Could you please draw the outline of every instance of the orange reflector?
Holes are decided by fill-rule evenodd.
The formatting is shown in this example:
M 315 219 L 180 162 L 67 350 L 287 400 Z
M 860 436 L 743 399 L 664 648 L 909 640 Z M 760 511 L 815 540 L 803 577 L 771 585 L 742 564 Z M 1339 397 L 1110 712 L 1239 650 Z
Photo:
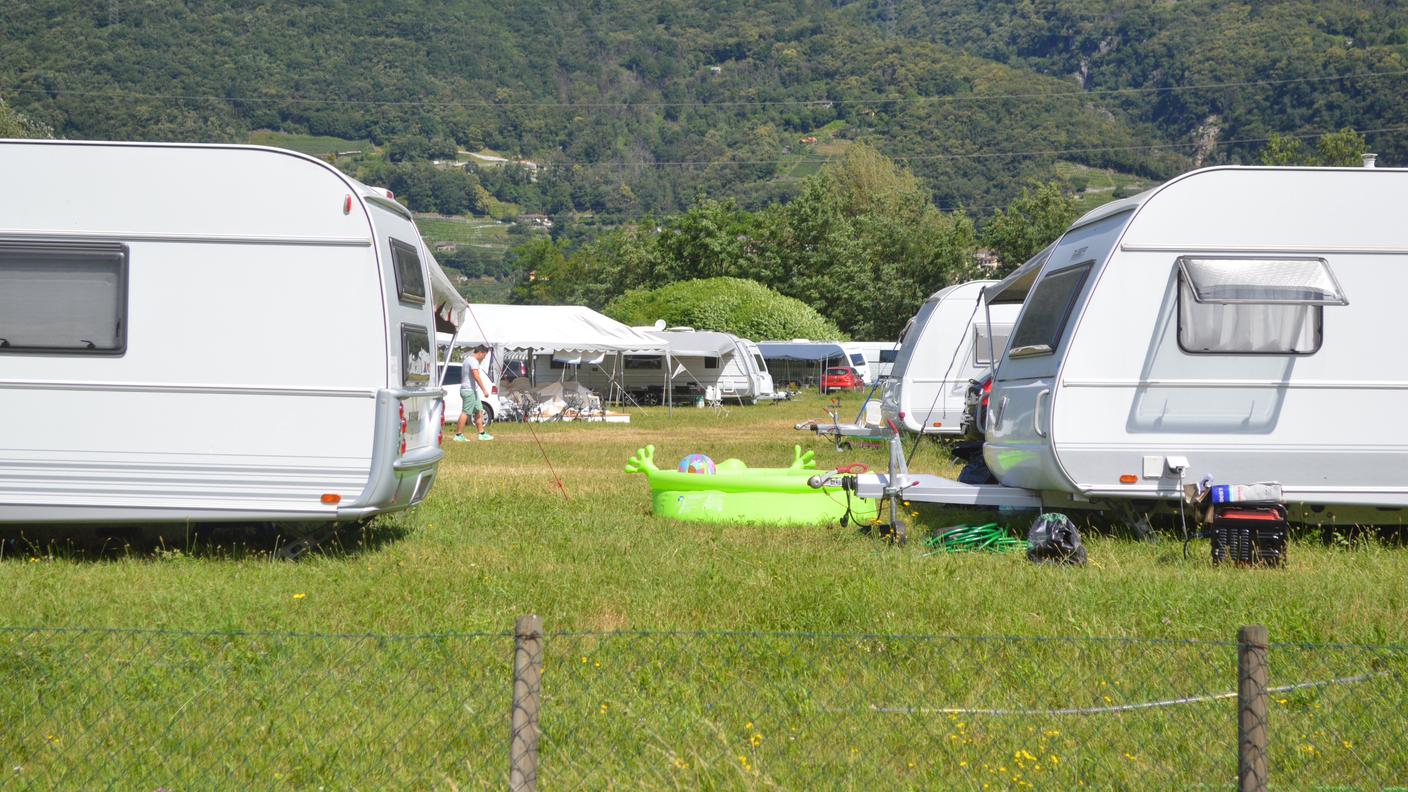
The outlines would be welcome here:
M 934 427 L 942 427 L 942 423 L 940 422 L 933 422 L 932 425 Z
M 1119 477 L 1120 483 L 1125 484 L 1131 484 L 1136 483 L 1138 479 L 1136 475 L 1130 474 L 1124 474 Z
M 321 497 L 321 503 L 327 505 L 335 505 L 340 503 L 341 497 L 339 494 L 333 493 L 324 493 Z

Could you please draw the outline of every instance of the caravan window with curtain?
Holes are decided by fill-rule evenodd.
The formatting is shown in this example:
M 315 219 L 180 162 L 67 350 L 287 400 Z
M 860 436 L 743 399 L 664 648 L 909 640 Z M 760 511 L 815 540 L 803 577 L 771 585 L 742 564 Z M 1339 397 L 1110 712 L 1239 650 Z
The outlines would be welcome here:
M 0 353 L 30 353 L 119 355 L 125 351 L 126 333 L 128 250 L 122 244 L 64 242 L 60 243 L 0 243 Z
M 1181 349 L 1191 353 L 1310 355 L 1319 349 L 1323 338 L 1323 307 L 1348 304 L 1325 259 L 1218 257 L 1180 257 L 1177 262 L 1179 268 L 1178 339 Z

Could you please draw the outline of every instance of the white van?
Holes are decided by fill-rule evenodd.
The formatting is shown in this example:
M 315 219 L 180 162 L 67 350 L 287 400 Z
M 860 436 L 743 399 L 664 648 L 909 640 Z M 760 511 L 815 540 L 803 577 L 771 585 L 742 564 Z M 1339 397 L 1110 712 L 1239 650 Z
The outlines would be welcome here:
M 427 497 L 441 460 L 441 393 L 432 380 L 437 301 L 452 300 L 405 207 L 314 158 L 276 149 L 244 146 L 0 140 L 0 311 L 0 522 L 348 521 L 405 508 Z M 328 338 L 338 339 L 336 364 L 327 364 Z

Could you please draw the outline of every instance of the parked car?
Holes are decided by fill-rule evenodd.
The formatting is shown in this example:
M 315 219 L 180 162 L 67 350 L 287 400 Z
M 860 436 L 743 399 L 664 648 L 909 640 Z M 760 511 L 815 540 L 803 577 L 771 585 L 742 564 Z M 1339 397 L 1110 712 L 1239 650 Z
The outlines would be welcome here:
M 826 369 L 821 380 L 821 389 L 826 392 L 837 390 L 858 390 L 864 387 L 863 379 L 854 369 L 847 367 L 832 367 Z
M 445 367 L 441 380 L 444 402 L 443 419 L 445 423 L 457 423 L 462 411 L 462 400 L 459 393 L 459 388 L 463 372 L 461 363 L 455 362 Z M 491 393 L 481 398 L 486 414 L 486 426 L 494 421 L 497 417 L 505 414 L 498 397 L 499 387 L 491 378 Z

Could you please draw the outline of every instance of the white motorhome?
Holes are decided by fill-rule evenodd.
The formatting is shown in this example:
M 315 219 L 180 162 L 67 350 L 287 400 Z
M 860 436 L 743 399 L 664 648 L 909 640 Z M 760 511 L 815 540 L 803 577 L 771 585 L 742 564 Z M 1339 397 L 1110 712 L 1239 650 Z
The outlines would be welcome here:
M 0 164 L 7 186 L 0 196 L 0 522 L 346 521 L 411 506 L 426 497 L 438 469 L 441 395 L 432 380 L 437 300 L 453 313 L 456 297 L 429 255 L 406 208 L 318 160 L 283 150 L 243 146 L 0 140 Z M 329 363 L 327 338 L 338 338 L 338 356 Z
M 901 339 L 902 347 L 889 377 L 882 386 L 881 411 L 883 419 L 910 432 L 947 436 L 962 436 L 965 397 L 970 381 L 986 372 L 1005 348 L 1012 324 L 1021 306 L 1009 304 L 986 306 L 981 299 L 984 289 L 996 281 L 973 281 L 947 287 L 930 296 L 907 325 Z
M 841 346 L 847 358 L 848 364 L 860 377 L 865 386 L 871 386 L 876 380 L 876 375 L 870 364 L 871 356 L 867 352 L 864 344 L 860 342 L 842 342 Z
M 1173 503 L 1184 484 L 1209 479 L 1216 484 L 1276 482 L 1304 519 L 1384 519 L 1384 511 L 1408 508 L 1408 424 L 1398 418 L 1408 383 L 1408 360 L 1395 352 L 1408 344 L 1398 279 L 1408 268 L 1408 227 L 1401 216 L 1408 201 L 1408 171 L 1400 169 L 1260 168 L 1223 167 L 1194 171 L 1138 196 L 1106 205 L 1083 216 L 1058 240 L 1019 316 L 991 394 L 985 460 L 1002 486 L 972 487 L 901 472 L 905 498 L 952 503 L 1034 502 L 1057 508 L 1133 501 Z M 889 484 L 882 475 L 860 483 L 873 497 Z

